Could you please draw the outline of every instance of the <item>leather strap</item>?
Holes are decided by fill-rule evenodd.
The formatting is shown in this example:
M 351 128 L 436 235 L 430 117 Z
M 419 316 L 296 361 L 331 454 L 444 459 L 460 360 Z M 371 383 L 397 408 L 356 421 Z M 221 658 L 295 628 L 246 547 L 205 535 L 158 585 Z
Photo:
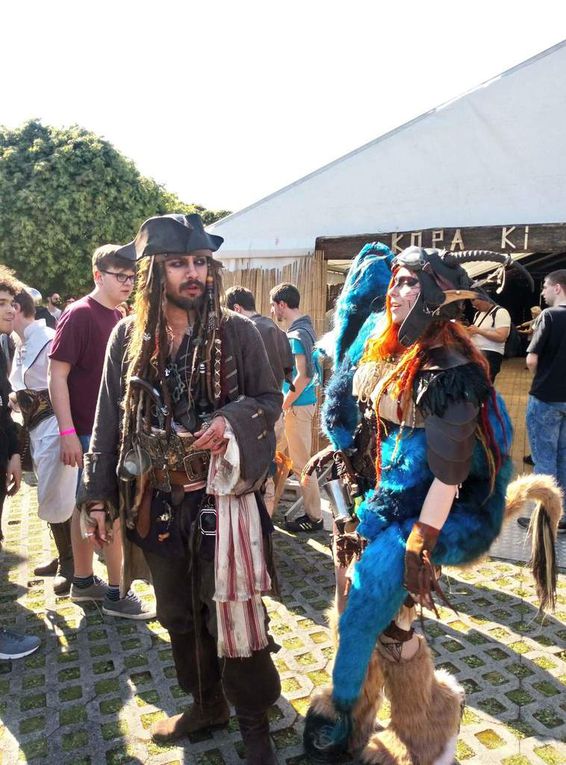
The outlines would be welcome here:
M 194 482 L 189 481 L 185 472 L 176 470 L 168 471 L 160 469 L 153 469 L 153 476 L 156 483 L 163 484 L 169 483 L 173 486 L 182 487 L 185 493 L 195 491 L 203 488 L 206 484 L 206 480 L 192 481 Z

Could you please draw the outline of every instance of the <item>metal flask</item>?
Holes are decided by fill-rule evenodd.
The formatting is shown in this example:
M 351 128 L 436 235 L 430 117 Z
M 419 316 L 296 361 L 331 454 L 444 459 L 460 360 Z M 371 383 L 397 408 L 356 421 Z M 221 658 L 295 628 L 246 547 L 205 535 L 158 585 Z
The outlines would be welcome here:
M 149 471 L 151 467 L 151 459 L 149 453 L 138 445 L 126 452 L 121 468 L 121 476 L 126 480 L 143 475 Z
M 327 482 L 321 487 L 330 503 L 333 515 L 335 519 L 350 520 L 353 506 L 346 488 L 340 479 L 334 479 Z

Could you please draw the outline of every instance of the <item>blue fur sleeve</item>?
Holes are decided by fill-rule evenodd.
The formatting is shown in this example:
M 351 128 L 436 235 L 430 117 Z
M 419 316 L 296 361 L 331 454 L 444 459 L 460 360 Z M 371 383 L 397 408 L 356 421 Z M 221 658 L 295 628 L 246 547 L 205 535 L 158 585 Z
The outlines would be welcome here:
M 336 449 L 350 449 L 354 444 L 354 436 L 360 416 L 357 400 L 352 394 L 353 378 L 360 359 L 364 351 L 367 340 L 375 331 L 384 314 L 383 312 L 370 314 L 351 346 L 348 352 L 333 374 L 325 391 L 325 398 L 322 408 L 321 418 L 323 431 Z
M 323 431 L 335 449 L 345 450 L 351 448 L 354 442 L 354 434 L 359 421 L 359 411 L 357 402 L 352 393 L 352 386 L 355 369 L 347 355 L 342 363 L 332 376 L 327 386 L 321 416 Z
M 394 254 L 385 244 L 374 242 L 366 244 L 355 258 L 349 271 L 341 294 L 337 302 L 334 318 L 334 326 L 336 334 L 336 342 L 334 356 L 336 370 L 355 341 L 362 326 L 373 311 L 382 310 L 387 289 L 391 277 L 390 266 Z

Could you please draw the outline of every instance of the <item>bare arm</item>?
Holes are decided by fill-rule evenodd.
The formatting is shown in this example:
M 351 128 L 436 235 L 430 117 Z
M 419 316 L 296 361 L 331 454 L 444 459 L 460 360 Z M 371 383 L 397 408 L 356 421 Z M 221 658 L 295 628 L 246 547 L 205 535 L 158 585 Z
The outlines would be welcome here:
M 74 430 L 74 425 L 71 413 L 67 378 L 71 370 L 71 365 L 66 362 L 50 359 L 48 371 L 48 388 L 53 408 L 57 419 L 60 432 Z M 79 438 L 76 433 L 60 436 L 61 444 L 61 461 L 66 465 L 82 467 L 82 450 Z
M 478 334 L 493 342 L 505 342 L 510 332 L 510 327 L 490 328 L 486 328 L 470 325 L 467 329 L 470 335 Z
M 310 382 L 312 378 L 309 378 L 306 374 L 306 356 L 303 354 L 298 354 L 294 356 L 295 362 L 295 366 L 297 370 L 297 374 L 294 379 L 293 382 L 295 389 L 294 391 L 290 390 L 286 393 L 282 407 L 284 411 L 290 408 Z
M 424 501 L 419 519 L 421 523 L 425 523 L 437 529 L 442 528 L 450 512 L 458 487 L 454 485 L 449 485 L 444 483 L 437 478 L 434 478 Z
M 529 370 L 533 373 L 535 373 L 537 368 L 538 362 L 538 354 L 532 353 L 528 353 L 526 357 L 526 364 Z

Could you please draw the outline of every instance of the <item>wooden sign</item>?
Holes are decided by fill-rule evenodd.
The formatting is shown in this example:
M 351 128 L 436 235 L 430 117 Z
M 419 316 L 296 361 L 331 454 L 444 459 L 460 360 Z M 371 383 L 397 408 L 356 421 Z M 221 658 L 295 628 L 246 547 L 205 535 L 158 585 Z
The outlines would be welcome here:
M 483 249 L 512 254 L 522 252 L 566 252 L 566 222 L 556 224 L 516 224 L 501 226 L 464 227 L 456 228 L 434 228 L 403 232 L 373 233 L 352 236 L 336 237 L 319 237 L 316 241 L 316 249 L 324 251 L 325 260 L 353 259 L 366 242 L 378 241 L 390 247 L 393 252 L 397 253 L 412 245 L 457 251 L 476 249 Z

